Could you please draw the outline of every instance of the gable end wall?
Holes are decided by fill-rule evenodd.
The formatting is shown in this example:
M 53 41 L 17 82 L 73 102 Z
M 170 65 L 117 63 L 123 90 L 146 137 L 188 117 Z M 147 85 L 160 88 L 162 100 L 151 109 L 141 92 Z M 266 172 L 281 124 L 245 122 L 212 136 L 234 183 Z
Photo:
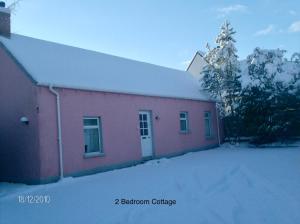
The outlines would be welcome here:
M 38 180 L 40 176 L 40 161 L 39 157 L 38 122 L 37 115 L 38 111 L 37 102 L 37 88 L 32 79 L 29 78 L 28 74 L 22 66 L 17 61 L 9 51 L 0 42 L 0 103 L 1 107 L 0 114 L 0 181 L 15 182 L 22 182 L 29 183 L 33 180 Z M 20 122 L 20 117 L 26 116 L 29 120 L 28 126 Z

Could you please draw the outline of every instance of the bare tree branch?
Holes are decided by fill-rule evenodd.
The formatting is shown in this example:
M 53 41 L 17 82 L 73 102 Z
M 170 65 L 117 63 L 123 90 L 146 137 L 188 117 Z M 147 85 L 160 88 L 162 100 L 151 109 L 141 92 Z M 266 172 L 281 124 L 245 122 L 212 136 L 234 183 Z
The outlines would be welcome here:
M 6 8 L 10 9 L 10 12 L 14 14 L 16 13 L 16 10 L 19 5 L 19 3 L 23 0 L 15 0 Z

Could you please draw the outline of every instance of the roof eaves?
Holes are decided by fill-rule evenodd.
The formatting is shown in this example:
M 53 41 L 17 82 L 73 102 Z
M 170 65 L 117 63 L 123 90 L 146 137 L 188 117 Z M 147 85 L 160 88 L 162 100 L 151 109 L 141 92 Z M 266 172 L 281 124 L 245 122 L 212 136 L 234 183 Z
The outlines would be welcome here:
M 56 88 L 69 89 L 79 90 L 84 91 L 106 92 L 107 93 L 120 94 L 133 95 L 150 97 L 169 98 L 173 99 L 184 100 L 190 100 L 206 102 L 216 102 L 216 100 L 208 98 L 208 99 L 203 98 L 189 97 L 181 96 L 183 97 L 171 95 L 152 94 L 135 92 L 126 91 L 128 92 L 123 91 L 111 90 L 109 89 L 87 88 L 79 86 L 71 86 L 55 84 L 55 85 L 48 83 L 37 83 L 37 85 L 41 86 L 48 87 L 51 85 Z

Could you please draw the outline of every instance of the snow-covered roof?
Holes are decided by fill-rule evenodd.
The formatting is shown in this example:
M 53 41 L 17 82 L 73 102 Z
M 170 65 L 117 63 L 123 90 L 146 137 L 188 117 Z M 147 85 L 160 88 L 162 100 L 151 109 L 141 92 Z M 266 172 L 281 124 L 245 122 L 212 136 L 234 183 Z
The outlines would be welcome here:
M 202 100 L 210 100 L 207 94 L 201 91 L 200 83 L 191 75 L 187 72 L 123 58 L 93 51 L 83 49 L 46 41 L 23 36 L 15 34 L 11 34 L 11 39 L 0 37 L 0 41 L 23 66 L 26 70 L 39 85 L 52 85 L 56 87 L 62 87 L 80 89 L 133 94 L 155 96 Z
M 0 8 L 0 12 L 9 13 L 10 13 L 10 9 L 9 8 L 1 7 Z

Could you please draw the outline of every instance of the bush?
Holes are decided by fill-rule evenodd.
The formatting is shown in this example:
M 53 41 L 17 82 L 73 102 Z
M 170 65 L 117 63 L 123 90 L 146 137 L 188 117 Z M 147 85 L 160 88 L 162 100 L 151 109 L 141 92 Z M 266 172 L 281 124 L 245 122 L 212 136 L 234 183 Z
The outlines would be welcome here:
M 285 142 L 297 136 L 300 136 L 300 90 L 292 85 L 285 85 L 281 82 L 277 82 L 275 86 L 270 86 L 266 88 L 261 88 L 258 86 L 254 86 L 248 87 L 243 91 L 241 103 L 239 108 L 239 112 L 241 117 L 242 135 L 245 136 L 249 136 L 253 137 L 252 143 L 257 144 L 262 144 L 277 141 Z

